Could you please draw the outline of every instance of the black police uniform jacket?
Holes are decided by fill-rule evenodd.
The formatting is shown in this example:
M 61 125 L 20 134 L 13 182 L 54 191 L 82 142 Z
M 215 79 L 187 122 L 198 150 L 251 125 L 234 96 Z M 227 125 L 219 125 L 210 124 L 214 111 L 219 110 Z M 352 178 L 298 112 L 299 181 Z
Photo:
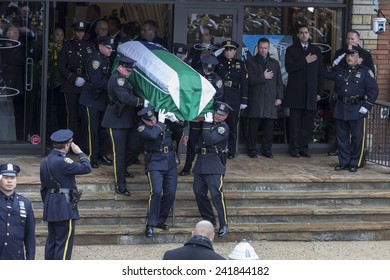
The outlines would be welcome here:
M 294 109 L 317 110 L 317 95 L 322 95 L 323 86 L 322 71 L 322 57 L 321 50 L 317 47 L 311 44 L 309 44 L 305 53 L 300 42 L 288 47 L 286 51 L 285 61 L 285 65 L 288 76 L 288 81 L 286 91 L 284 98 L 284 105 Z M 317 55 L 317 60 L 308 64 L 305 58 L 309 53 Z
M 213 98 L 214 98 L 215 101 L 222 101 L 223 99 L 224 94 L 223 82 L 221 78 L 219 77 L 217 73 L 213 72 L 209 75 L 206 76 L 202 68 L 202 73 L 207 80 L 212 84 L 216 91 L 216 92 Z
M 31 260 L 35 259 L 35 250 L 36 246 L 35 231 L 35 219 L 31 201 L 19 194 L 15 193 L 13 195 L 13 200 L 11 208 L 7 208 L 5 200 L 2 196 L 6 196 L 0 191 L 0 259 L 3 260 L 25 260 L 23 259 Z
M 357 65 L 353 68 L 343 65 L 342 66 L 325 71 L 324 77 L 335 81 L 338 93 L 338 99 L 335 105 L 333 116 L 336 119 L 347 121 L 357 120 L 366 116 L 368 114 L 363 114 L 359 112 L 360 108 L 363 107 L 370 110 L 377 98 L 379 91 L 377 83 L 374 77 L 374 73 L 367 67 L 362 65 Z M 355 104 L 351 104 L 348 102 L 344 102 L 340 99 L 346 98 L 347 99 L 352 96 L 355 96 L 359 101 Z
M 216 253 L 213 249 L 212 242 L 208 238 L 203 236 L 195 235 L 189 240 L 185 243 L 183 247 L 167 251 L 163 256 L 163 260 L 226 260 L 222 256 Z
M 360 54 L 359 56 L 362 58 L 362 62 L 361 65 L 368 67 L 375 75 L 375 69 L 371 53 L 358 45 L 359 50 Z M 348 49 L 347 45 L 346 47 L 343 48 L 336 51 L 334 58 L 336 59 L 341 55 L 345 53 Z M 337 65 L 342 66 L 348 66 L 345 57 L 340 61 L 341 62 Z
M 172 138 L 172 131 L 169 125 L 159 122 L 154 126 L 150 126 L 144 123 L 145 122 L 140 122 L 138 128 L 140 136 L 143 141 L 145 148 L 145 152 L 150 154 L 149 163 L 145 167 L 145 172 L 156 171 L 167 171 L 173 168 L 176 168 L 175 153 L 173 149 Z M 166 148 L 167 153 L 164 152 L 164 146 Z
M 234 112 L 238 112 L 240 104 L 247 104 L 248 98 L 248 79 L 247 70 L 245 64 L 240 60 L 235 58 L 231 59 L 227 59 L 225 56 L 221 55 L 219 58 L 219 63 L 215 70 L 218 75 L 223 80 L 224 86 L 223 98 L 222 101 L 228 104 L 233 107 Z
M 197 157 L 196 162 L 192 171 L 193 173 L 202 174 L 225 174 L 226 166 L 222 162 L 220 158 L 222 152 L 225 152 L 227 147 L 229 132 L 229 128 L 225 121 L 222 122 L 212 123 L 203 122 L 202 133 L 198 140 L 197 147 L 198 153 Z M 202 148 L 205 149 L 206 153 L 201 153 Z
M 98 51 L 94 51 L 91 57 L 87 63 L 87 74 L 89 79 L 89 83 L 86 83 L 83 87 L 80 95 L 79 102 L 82 105 L 97 109 L 100 111 L 105 111 L 107 103 L 106 104 L 107 94 L 107 88 L 108 80 L 110 76 L 110 63 L 108 58 L 103 55 Z
M 57 65 L 62 78 L 61 92 L 79 94 L 83 88 L 75 85 L 76 78 L 80 77 L 84 78 L 87 83 L 88 79 L 86 73 L 86 64 L 88 60 L 91 56 L 94 48 L 92 43 L 86 41 L 70 40 L 64 43 L 63 46 L 58 55 Z
M 129 82 L 127 78 L 118 71 L 115 71 L 111 76 L 108 82 L 108 94 L 113 100 L 108 103 L 102 122 L 102 126 L 106 128 L 113 128 L 117 129 L 124 128 L 131 128 L 136 126 L 137 122 L 136 107 L 143 106 L 143 100 L 133 94 L 133 88 Z M 116 105 L 112 103 L 116 100 L 120 103 L 125 105 L 121 115 L 117 117 L 117 109 Z
M 68 202 L 65 194 L 61 193 L 51 193 L 50 189 L 53 189 L 57 187 L 56 183 L 51 180 L 51 176 L 59 183 L 60 187 L 72 190 L 77 189 L 75 175 L 87 174 L 91 172 L 92 170 L 87 154 L 81 153 L 80 156 L 80 162 L 75 162 L 63 153 L 57 150 L 53 150 L 46 158 L 42 160 L 40 168 L 40 173 L 41 187 L 40 191 L 42 200 L 44 204 L 43 213 L 43 220 L 49 222 L 64 221 L 72 219 L 74 220 L 79 219 L 79 213 L 77 207 L 72 210 L 72 205 Z M 49 170 L 51 174 L 50 177 Z

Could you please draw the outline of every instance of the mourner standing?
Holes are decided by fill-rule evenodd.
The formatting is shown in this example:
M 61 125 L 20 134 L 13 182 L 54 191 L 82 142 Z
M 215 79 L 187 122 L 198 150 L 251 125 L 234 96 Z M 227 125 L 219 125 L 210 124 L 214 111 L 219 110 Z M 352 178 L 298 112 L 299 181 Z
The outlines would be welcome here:
M 40 168 L 40 173 L 41 187 L 40 191 L 42 200 L 44 204 L 43 209 L 43 220 L 48 222 L 48 234 L 45 247 L 45 260 L 67 260 L 71 259 L 74 240 L 75 228 L 75 220 L 79 220 L 79 214 L 77 204 L 80 198 L 81 194 L 76 185 L 75 175 L 89 174 L 92 169 L 90 163 L 86 154 L 82 152 L 78 145 L 73 142 L 73 132 L 68 129 L 62 129 L 53 133 L 50 137 L 53 143 L 53 150 L 47 157 L 42 160 Z M 75 162 L 65 155 L 70 151 L 79 156 L 80 162 Z
M 172 141 L 172 127 L 180 122 L 172 112 L 165 113 L 165 109 L 160 109 L 157 120 L 154 114 L 154 107 L 150 106 L 142 109 L 138 113 L 142 120 L 138 126 L 138 130 L 145 147 L 145 172 L 147 176 L 149 184 L 149 195 L 147 211 L 148 215 L 146 223 L 145 235 L 149 238 L 153 237 L 154 227 L 164 230 L 168 230 L 169 226 L 165 222 L 174 203 L 177 185 L 177 176 L 175 154 Z
M 17 175 L 20 171 L 20 167 L 12 163 L 0 164 L 0 260 L 34 260 L 35 258 L 36 243 L 35 232 L 35 219 L 31 201 L 23 196 L 15 192 L 15 189 L 17 185 Z
M 349 45 L 345 56 L 346 64 L 342 63 L 340 67 L 332 68 L 324 73 L 325 78 L 331 79 L 335 81 L 338 92 L 337 102 L 336 102 L 333 116 L 336 121 L 336 134 L 338 145 L 338 155 L 339 163 L 335 168 L 336 172 L 347 169 L 351 172 L 356 172 L 358 167 L 362 164 L 365 142 L 367 114 L 372 107 L 377 98 L 379 92 L 377 83 L 373 72 L 367 67 L 359 64 L 361 48 Z
M 219 55 L 219 63 L 215 71 L 223 81 L 223 96 L 222 101 L 228 104 L 234 110 L 228 114 L 226 121 L 230 129 L 228 145 L 228 158 L 232 160 L 235 156 L 237 147 L 237 134 L 240 114 L 240 110 L 246 109 L 248 100 L 248 76 L 246 66 L 240 59 L 236 59 L 235 57 L 239 44 L 233 41 L 228 40 L 221 43 L 224 48 L 223 55 Z
M 232 109 L 228 104 L 217 101 L 214 104 L 214 115 L 210 112 L 206 113 L 202 128 L 201 134 L 198 140 L 197 152 L 198 154 L 196 162 L 193 169 L 194 177 L 193 189 L 199 211 L 203 219 L 209 221 L 214 225 L 216 225 L 215 217 L 210 200 L 208 197 L 209 190 L 210 192 L 213 204 L 218 214 L 219 226 L 218 237 L 225 237 L 228 233 L 228 228 L 227 213 L 223 189 L 223 181 L 226 169 L 226 154 L 229 132 L 229 128 L 225 121 Z
M 118 62 L 118 68 L 111 76 L 108 82 L 108 104 L 102 122 L 102 126 L 108 129 L 113 151 L 114 175 L 116 192 L 121 195 L 130 196 L 130 192 L 126 189 L 126 177 L 134 178 L 134 174 L 127 171 L 127 162 L 139 155 L 130 155 L 126 151 L 139 151 L 140 139 L 137 130 L 137 117 L 136 108 L 144 107 L 144 100 L 134 95 L 132 87 L 128 80 L 133 70 L 135 61 L 125 56 L 120 56 Z

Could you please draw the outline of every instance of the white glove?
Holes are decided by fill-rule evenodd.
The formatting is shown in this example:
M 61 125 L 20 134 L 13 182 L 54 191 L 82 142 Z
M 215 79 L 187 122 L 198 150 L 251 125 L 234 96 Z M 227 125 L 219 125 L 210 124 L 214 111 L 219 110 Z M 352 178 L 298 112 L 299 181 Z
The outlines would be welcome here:
M 345 57 L 346 54 L 344 53 L 339 56 L 334 60 L 332 65 L 333 67 L 339 64 L 341 60 Z
M 365 107 L 360 107 L 359 113 L 366 114 L 368 111 Z
M 166 114 L 166 118 L 172 122 L 176 122 L 178 120 L 173 112 L 167 112 Z
M 243 110 L 247 108 L 247 104 L 240 104 L 240 109 Z
M 75 85 L 78 87 L 82 87 L 85 83 L 85 79 L 81 77 L 77 77 L 75 81 Z
M 166 122 L 165 121 L 166 116 L 165 111 L 165 109 L 160 109 L 159 112 L 158 117 L 158 121 L 162 123 Z
M 149 101 L 145 99 L 144 100 L 144 108 L 148 107 L 149 105 Z
M 204 119 L 205 117 L 204 122 L 212 123 L 213 121 L 213 116 L 211 112 L 209 112 L 205 114 L 204 117 Z

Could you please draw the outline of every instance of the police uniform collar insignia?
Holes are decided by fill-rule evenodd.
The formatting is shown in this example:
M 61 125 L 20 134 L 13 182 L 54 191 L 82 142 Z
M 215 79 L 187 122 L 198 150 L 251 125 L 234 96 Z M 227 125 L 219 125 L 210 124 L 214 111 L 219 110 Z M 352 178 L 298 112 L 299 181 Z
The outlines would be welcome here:
M 223 134 L 225 133 L 226 129 L 223 127 L 218 127 L 217 132 L 222 135 Z
M 97 70 L 99 68 L 100 64 L 101 63 L 97 60 L 93 60 L 92 62 L 92 66 L 94 70 Z
M 66 163 L 71 164 L 73 163 L 73 160 L 67 157 L 65 157 L 64 160 Z
M 138 127 L 138 131 L 141 132 L 145 129 L 145 125 L 142 125 Z
M 117 82 L 119 86 L 123 86 L 125 83 L 125 79 L 123 78 L 119 78 L 118 77 Z
M 218 80 L 216 84 L 217 87 L 219 88 L 223 87 L 221 86 L 223 85 L 222 80 Z

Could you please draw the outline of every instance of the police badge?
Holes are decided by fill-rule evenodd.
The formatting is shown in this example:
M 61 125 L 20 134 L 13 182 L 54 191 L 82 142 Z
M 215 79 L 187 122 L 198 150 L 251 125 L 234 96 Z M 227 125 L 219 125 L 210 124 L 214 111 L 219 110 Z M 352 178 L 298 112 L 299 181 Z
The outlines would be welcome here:
M 94 70 L 97 70 L 99 68 L 100 64 L 101 63 L 97 60 L 93 60 L 92 62 L 92 66 Z
M 138 127 L 138 131 L 141 132 L 146 128 L 144 127 L 146 126 L 142 125 Z
M 225 133 L 226 129 L 223 127 L 218 127 L 217 132 L 218 130 L 219 135 L 220 133 L 221 135 Z
M 123 78 L 119 78 L 118 77 L 117 82 L 119 86 L 123 86 L 125 82 L 125 79 Z
M 73 160 L 69 158 L 65 157 L 64 160 L 66 163 L 71 164 L 73 163 Z

